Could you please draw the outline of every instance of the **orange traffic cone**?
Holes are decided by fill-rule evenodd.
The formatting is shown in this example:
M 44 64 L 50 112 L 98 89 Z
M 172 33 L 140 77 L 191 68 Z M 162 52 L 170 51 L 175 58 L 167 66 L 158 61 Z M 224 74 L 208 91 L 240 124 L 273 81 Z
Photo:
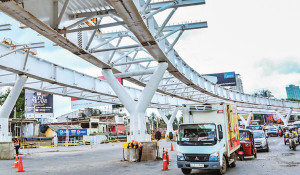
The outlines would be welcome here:
M 169 154 L 168 155 L 168 150 L 167 148 L 166 153 L 167 164 L 170 165 Z
M 16 156 L 13 168 L 14 168 L 18 167 L 18 161 L 19 163 L 18 158 L 18 156 L 16 154 Z
M 163 154 L 163 168 L 162 169 L 163 171 L 168 170 L 168 165 L 166 155 L 167 154 Z
M 172 141 L 171 144 L 171 150 L 169 151 L 174 151 Z
M 21 158 L 20 156 L 18 166 L 18 171 L 16 172 L 25 172 L 25 170 L 23 170 L 22 156 Z

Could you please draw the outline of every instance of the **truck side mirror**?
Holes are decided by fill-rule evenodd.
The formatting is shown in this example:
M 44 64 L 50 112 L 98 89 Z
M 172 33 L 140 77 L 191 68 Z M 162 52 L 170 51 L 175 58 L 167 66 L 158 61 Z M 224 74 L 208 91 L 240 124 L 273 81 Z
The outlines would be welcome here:
M 222 140 L 223 138 L 223 132 L 221 131 L 219 131 L 219 139 Z

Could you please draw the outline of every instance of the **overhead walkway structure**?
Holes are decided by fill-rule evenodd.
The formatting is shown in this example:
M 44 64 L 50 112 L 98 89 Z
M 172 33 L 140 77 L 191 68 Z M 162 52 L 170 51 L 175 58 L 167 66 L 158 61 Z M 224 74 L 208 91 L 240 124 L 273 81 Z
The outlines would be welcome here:
M 115 104 L 120 103 L 130 103 L 125 106 L 138 124 L 138 129 L 131 129 L 131 135 L 139 140 L 145 140 L 145 129 L 142 125 L 145 107 L 168 108 L 187 103 L 200 103 L 225 102 L 236 103 L 240 112 L 265 112 L 287 114 L 292 110 L 294 114 L 300 111 L 300 103 L 276 99 L 259 97 L 227 89 L 212 83 L 203 77 L 183 60 L 174 48 L 175 45 L 185 31 L 195 29 L 207 28 L 207 22 L 205 21 L 172 25 L 168 24 L 170 20 L 178 8 L 186 8 L 197 5 L 204 5 L 206 0 L 183 0 L 154 2 L 150 0 L 49 0 L 42 1 L 35 0 L 0 0 L 0 10 L 22 23 L 24 28 L 31 28 L 57 45 L 69 51 L 101 69 L 107 81 L 103 81 L 31 56 L 27 57 L 34 61 L 29 69 L 23 68 L 26 61 L 26 55 L 19 68 L 5 62 L 5 57 L 9 58 L 9 54 L 0 59 L 1 68 L 4 74 L 8 72 L 29 77 L 24 86 L 31 89 L 39 90 L 61 95 Z M 126 87 L 121 87 L 116 83 L 115 78 L 123 78 L 141 87 L 145 87 L 143 91 Z M 166 9 L 169 13 L 159 25 L 154 18 Z M 1 82 L 8 83 L 15 81 L 13 74 L 4 78 Z M 48 75 L 39 74 L 43 67 L 39 65 L 46 65 Z M 135 112 L 141 108 L 131 109 L 132 104 L 141 105 L 143 110 Z M 143 95 L 145 91 L 151 93 L 154 97 Z M 116 28 L 118 32 L 109 32 Z M 170 36 L 174 37 L 171 42 Z M 123 95 L 131 98 L 126 99 Z M 22 51 L 18 53 L 25 55 Z

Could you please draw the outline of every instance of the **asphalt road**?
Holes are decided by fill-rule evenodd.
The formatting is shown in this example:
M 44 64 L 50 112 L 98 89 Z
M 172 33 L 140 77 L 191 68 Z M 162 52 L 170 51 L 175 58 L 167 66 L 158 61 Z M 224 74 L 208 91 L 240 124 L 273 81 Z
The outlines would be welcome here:
M 91 146 L 85 146 L 64 148 L 60 148 L 58 153 L 56 148 L 46 150 L 40 149 L 24 150 L 23 161 L 25 172 L 22 174 L 39 175 L 43 174 L 64 175 L 68 175 L 72 174 L 79 175 L 94 175 L 92 174 L 115 175 L 127 174 L 134 175 L 150 175 L 154 174 L 173 175 L 178 175 L 182 174 L 180 169 L 177 168 L 175 151 L 170 152 L 171 165 L 169 166 L 170 170 L 166 171 L 161 171 L 162 165 L 162 161 L 153 161 L 137 163 L 131 163 L 122 161 L 122 154 L 121 143 L 114 143 L 112 144 L 98 145 L 91 148 Z M 288 146 L 283 144 L 283 138 L 277 137 L 271 137 L 269 140 L 270 152 L 259 152 L 257 159 L 251 158 L 246 158 L 246 160 L 237 162 L 237 167 L 228 169 L 227 175 L 281 175 L 295 175 L 300 169 L 300 145 L 297 151 L 289 150 Z M 0 160 L 0 175 L 7 175 L 20 174 L 15 172 L 17 169 L 12 168 L 14 161 L 12 160 Z M 191 174 L 206 174 L 211 175 L 215 172 L 210 172 L 197 170 L 193 170 Z M 159 146 L 171 149 L 170 148 L 170 143 L 165 142 L 161 142 Z

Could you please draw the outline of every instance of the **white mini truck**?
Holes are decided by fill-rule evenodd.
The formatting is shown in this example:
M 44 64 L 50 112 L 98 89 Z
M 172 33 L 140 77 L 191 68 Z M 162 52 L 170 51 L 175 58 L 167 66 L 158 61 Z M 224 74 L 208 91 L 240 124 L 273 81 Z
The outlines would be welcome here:
M 227 167 L 236 167 L 237 151 L 240 147 L 238 124 L 237 108 L 235 105 L 222 103 L 220 104 L 207 104 L 183 105 L 183 123 L 179 127 L 177 142 L 177 167 L 182 169 L 183 174 L 190 174 L 193 169 L 198 169 L 215 170 L 220 174 L 225 174 Z

